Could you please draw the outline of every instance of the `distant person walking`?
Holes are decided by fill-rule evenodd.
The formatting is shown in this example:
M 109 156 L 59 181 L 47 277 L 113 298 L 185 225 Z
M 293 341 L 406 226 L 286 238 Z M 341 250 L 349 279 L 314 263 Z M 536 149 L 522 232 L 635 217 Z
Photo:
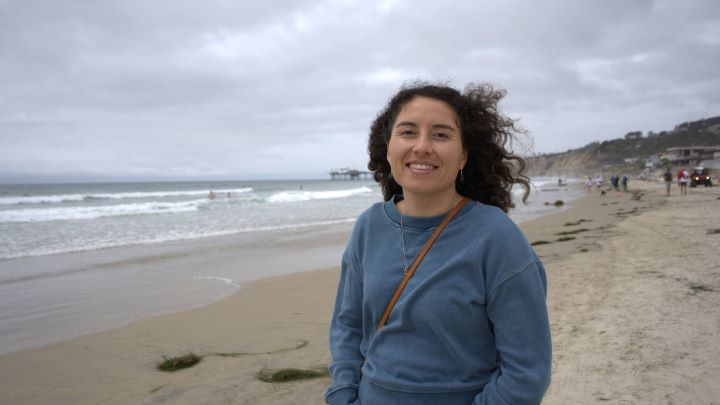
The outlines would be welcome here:
M 619 191 L 619 176 L 616 175 L 612 175 L 610 179 L 612 186 L 613 187 L 615 191 Z
M 672 174 L 668 168 L 664 174 L 663 173 L 663 178 L 665 182 L 666 190 L 666 196 L 670 196 L 671 185 L 672 183 L 673 178 Z
M 598 190 L 600 192 L 603 185 L 603 179 L 601 175 L 598 175 L 595 179 L 595 183 L 596 187 Z
M 689 177 L 689 173 L 684 169 L 686 168 L 682 168 L 677 172 L 677 177 L 681 195 L 686 195 L 687 193 L 687 188 Z
M 628 186 L 628 179 L 627 175 L 623 175 L 621 181 L 622 188 L 623 192 L 627 192 Z
M 591 193 L 593 184 L 593 181 L 591 177 L 589 175 L 586 182 L 586 184 L 588 193 Z

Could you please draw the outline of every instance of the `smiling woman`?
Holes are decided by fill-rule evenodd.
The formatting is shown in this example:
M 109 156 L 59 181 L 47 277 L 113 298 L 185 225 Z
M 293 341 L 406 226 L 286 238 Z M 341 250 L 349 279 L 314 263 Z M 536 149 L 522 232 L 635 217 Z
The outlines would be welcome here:
M 505 94 L 486 85 L 469 85 L 463 93 L 447 86 L 417 83 L 399 90 L 372 125 L 369 139 L 370 169 L 381 186 L 386 202 L 373 205 L 359 217 L 342 259 L 342 269 L 330 331 L 332 382 L 324 394 L 328 404 L 485 404 L 508 403 L 520 405 L 539 404 L 549 384 L 551 360 L 550 332 L 546 306 L 546 278 L 543 266 L 524 236 L 505 213 L 513 206 L 511 187 L 518 183 L 528 195 L 529 181 L 523 173 L 524 161 L 504 147 L 517 133 L 513 121 L 498 113 L 497 103 Z
M 524 188 L 523 202 L 529 194 L 529 179 L 524 175 L 525 161 L 505 147 L 521 134 L 514 121 L 499 112 L 498 103 L 505 95 L 504 90 L 497 90 L 488 85 L 469 84 L 463 93 L 449 87 L 429 85 L 420 82 L 399 91 L 372 124 L 369 143 L 370 162 L 368 166 L 377 182 L 381 184 L 385 198 L 402 193 L 402 185 L 392 176 L 398 174 L 391 170 L 388 151 L 393 140 L 391 135 L 404 120 L 398 120 L 400 115 L 423 114 L 418 108 L 437 111 L 433 119 L 441 119 L 438 129 L 445 129 L 436 133 L 435 138 L 445 135 L 461 141 L 465 159 L 461 172 L 456 173 L 458 193 L 487 204 L 496 206 L 506 212 L 514 206 L 511 196 L 511 189 L 514 183 Z
M 402 186 L 405 204 L 409 202 L 418 203 L 413 207 L 406 207 L 407 215 L 424 216 L 437 215 L 447 210 L 443 202 L 456 200 L 455 180 L 465 164 L 466 159 L 457 118 L 449 106 L 441 101 L 425 97 L 416 97 L 403 107 L 391 129 L 392 133 L 387 148 L 387 159 L 396 182 Z M 436 212 L 422 212 L 423 208 L 440 210 Z

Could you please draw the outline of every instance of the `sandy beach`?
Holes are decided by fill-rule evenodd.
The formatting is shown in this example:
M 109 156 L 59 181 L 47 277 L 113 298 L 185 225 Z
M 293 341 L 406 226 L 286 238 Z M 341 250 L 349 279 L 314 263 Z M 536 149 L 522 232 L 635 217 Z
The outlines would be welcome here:
M 603 199 L 596 192 L 572 202 L 568 208 L 520 225 L 545 263 L 548 273 L 550 314 L 554 354 L 553 381 L 543 404 L 719 404 L 720 390 L 715 380 L 720 373 L 720 250 L 720 188 L 691 189 L 688 195 L 665 197 L 662 184 L 635 182 L 628 193 L 609 192 Z M 324 367 L 329 360 L 326 338 L 339 269 L 334 267 L 268 278 L 248 283 L 236 294 L 202 308 L 141 320 L 115 330 L 83 336 L 40 348 L 25 350 L 0 356 L 0 404 L 322 404 L 322 392 L 329 378 L 273 384 L 260 381 L 256 375 L 265 370 Z M 154 365 L 165 357 L 182 355 L 190 352 L 204 356 L 197 366 L 172 373 L 158 371 Z

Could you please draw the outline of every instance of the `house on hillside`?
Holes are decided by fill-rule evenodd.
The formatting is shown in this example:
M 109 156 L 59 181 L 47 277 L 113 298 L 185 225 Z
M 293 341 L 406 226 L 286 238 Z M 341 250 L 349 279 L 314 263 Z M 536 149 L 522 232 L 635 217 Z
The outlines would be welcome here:
M 720 145 L 714 146 L 693 146 L 675 147 L 667 148 L 666 152 L 659 156 L 660 160 L 667 160 L 667 162 L 674 165 L 687 166 L 696 166 L 700 165 L 702 161 L 715 159 L 716 155 L 720 153 Z
M 707 168 L 716 170 L 720 169 L 720 150 L 714 152 L 713 157 L 712 159 L 704 160 L 700 162 L 700 166 L 706 167 Z
M 661 161 L 659 155 L 652 155 L 645 159 L 645 167 L 649 169 L 653 169 L 659 165 Z

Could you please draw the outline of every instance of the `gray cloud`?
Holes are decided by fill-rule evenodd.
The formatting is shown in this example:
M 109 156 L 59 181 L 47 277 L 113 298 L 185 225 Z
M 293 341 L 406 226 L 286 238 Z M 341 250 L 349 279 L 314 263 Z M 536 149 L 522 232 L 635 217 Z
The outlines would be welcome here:
M 486 81 L 508 90 L 503 109 L 532 133 L 536 152 L 562 151 L 594 141 L 619 137 L 629 130 L 665 130 L 680 122 L 720 114 L 720 81 L 716 73 L 720 56 L 720 3 L 709 1 L 504 1 L 414 2 L 397 0 L 361 1 L 346 0 L 265 2 L 187 1 L 92 1 L 0 0 L 0 179 L 92 177 L 129 178 L 228 178 L 321 176 L 333 166 L 365 167 L 365 137 L 371 120 L 402 81 L 418 78 L 448 80 L 459 88 L 471 81 Z

